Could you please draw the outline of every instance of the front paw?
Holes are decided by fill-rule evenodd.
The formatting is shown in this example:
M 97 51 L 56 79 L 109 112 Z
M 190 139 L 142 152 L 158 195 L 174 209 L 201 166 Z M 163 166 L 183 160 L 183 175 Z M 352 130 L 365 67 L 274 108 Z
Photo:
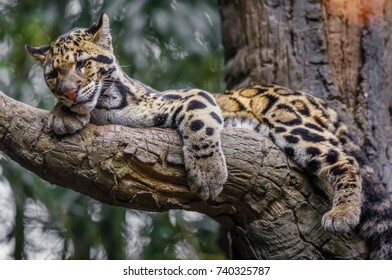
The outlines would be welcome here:
M 199 155 L 196 155 L 189 152 L 185 152 L 185 164 L 187 171 L 187 176 L 188 184 L 192 192 L 198 194 L 203 200 L 214 199 L 221 193 L 223 186 L 227 179 L 227 168 L 226 164 L 225 159 L 222 153 L 214 151 L 212 155 L 205 158 Z
M 87 125 L 90 120 L 90 115 L 88 114 L 82 115 L 71 112 L 60 106 L 56 106 L 49 116 L 48 121 L 48 127 L 55 132 L 54 133 L 58 135 L 73 134 L 80 130 Z
M 351 205 L 342 205 L 340 206 L 336 206 L 324 215 L 321 222 L 324 229 L 334 234 L 339 233 L 347 233 L 352 231 L 356 226 L 359 222 L 360 214 L 360 207 L 354 207 Z

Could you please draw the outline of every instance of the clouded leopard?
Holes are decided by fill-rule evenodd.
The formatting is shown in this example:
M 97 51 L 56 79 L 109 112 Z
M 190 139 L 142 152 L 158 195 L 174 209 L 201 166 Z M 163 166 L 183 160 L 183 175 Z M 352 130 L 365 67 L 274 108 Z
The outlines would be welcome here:
M 225 158 L 222 152 L 220 134 L 224 126 L 244 126 L 258 133 L 264 133 L 291 158 L 309 174 L 318 178 L 333 188 L 334 196 L 331 210 L 324 215 L 321 222 L 324 228 L 333 233 L 345 233 L 355 229 L 366 239 L 371 252 L 370 258 L 392 259 L 392 212 L 391 204 L 383 187 L 374 181 L 366 159 L 360 149 L 351 139 L 346 127 L 339 119 L 335 111 L 329 108 L 325 102 L 309 94 L 274 85 L 256 85 L 212 95 L 200 89 L 157 91 L 127 76 L 121 69 L 113 52 L 108 16 L 104 13 L 97 24 L 89 28 L 76 28 L 61 36 L 51 44 L 38 47 L 26 46 L 27 51 L 43 66 L 46 83 L 57 99 L 57 103 L 50 115 L 48 125 L 55 133 L 61 135 L 74 133 L 80 130 L 90 121 L 98 125 L 117 124 L 133 127 L 166 127 L 175 128 L 182 138 L 185 167 L 190 188 L 204 200 L 215 199 L 220 193 L 227 178 L 227 172 Z

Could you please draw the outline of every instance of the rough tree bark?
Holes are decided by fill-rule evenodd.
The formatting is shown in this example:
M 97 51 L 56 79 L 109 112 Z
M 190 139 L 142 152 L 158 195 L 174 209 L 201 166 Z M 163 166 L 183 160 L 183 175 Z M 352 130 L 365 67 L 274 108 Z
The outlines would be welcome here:
M 321 259 L 325 258 L 348 259 L 367 258 L 367 250 L 363 242 L 355 234 L 335 236 L 323 231 L 320 224 L 321 216 L 330 208 L 330 196 L 308 182 L 299 168 L 267 139 L 244 130 L 226 129 L 223 134 L 223 147 L 228 163 L 229 179 L 217 201 L 204 202 L 190 192 L 186 184 L 180 140 L 175 131 L 167 129 L 135 129 L 118 126 L 89 126 L 78 134 L 57 138 L 46 127 L 48 112 L 30 107 L 0 94 L 0 149 L 11 158 L 48 181 L 77 191 L 107 204 L 150 211 L 164 211 L 170 209 L 182 209 L 204 213 L 215 219 L 230 230 L 236 257 L 256 259 Z M 242 0 L 228 1 L 220 0 L 221 4 L 228 87 L 264 82 L 274 82 L 296 89 L 303 89 L 328 99 L 350 125 L 384 182 L 389 183 L 391 169 L 389 144 L 390 138 L 390 119 L 388 107 L 392 100 L 388 93 L 392 64 L 388 62 L 391 45 L 387 26 L 392 7 L 387 1 L 316 1 Z M 368 7 L 353 6 L 349 3 L 360 3 Z
M 388 190 L 392 190 L 392 177 L 391 112 L 392 96 L 390 92 L 392 84 L 392 47 L 391 34 L 392 2 L 385 0 L 240 0 L 234 1 L 220 0 L 223 39 L 226 66 L 225 77 L 229 89 L 256 83 L 276 83 L 293 89 L 307 91 L 328 100 L 331 106 L 337 110 L 348 125 L 371 162 L 374 169 Z M 243 238 L 232 233 L 234 241 Z

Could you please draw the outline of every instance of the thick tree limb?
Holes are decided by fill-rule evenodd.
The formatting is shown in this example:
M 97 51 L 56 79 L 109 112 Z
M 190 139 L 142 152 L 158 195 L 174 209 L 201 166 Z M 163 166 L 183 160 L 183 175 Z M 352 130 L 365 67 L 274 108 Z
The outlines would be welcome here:
M 74 190 L 107 204 L 149 211 L 165 211 L 171 209 L 182 209 L 204 213 L 217 220 L 231 230 L 234 246 L 241 249 L 239 254 L 244 258 L 274 259 L 311 258 L 365 258 L 367 253 L 364 244 L 355 235 L 333 236 L 323 230 L 320 224 L 321 216 L 329 209 L 330 199 L 321 191 L 316 192 L 298 168 L 271 142 L 267 139 L 244 130 L 226 129 L 223 134 L 223 150 L 226 156 L 229 170 L 229 179 L 223 192 L 216 201 L 206 202 L 202 201 L 187 188 L 182 156 L 181 141 L 176 132 L 169 129 L 137 129 L 111 125 L 99 127 L 91 124 L 76 135 L 59 138 L 46 128 L 48 112 L 27 105 L 14 100 L 0 92 L 0 149 L 12 159 L 50 183 L 57 184 Z

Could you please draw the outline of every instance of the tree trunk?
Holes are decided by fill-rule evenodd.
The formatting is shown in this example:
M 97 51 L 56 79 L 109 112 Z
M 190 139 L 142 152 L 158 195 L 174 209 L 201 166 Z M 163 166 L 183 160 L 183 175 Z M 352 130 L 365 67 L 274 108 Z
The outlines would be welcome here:
M 226 67 L 225 78 L 228 88 L 232 88 L 260 83 L 275 83 L 297 90 L 303 90 L 328 100 L 329 104 L 336 109 L 349 127 L 360 145 L 367 155 L 374 169 L 388 190 L 392 190 L 392 168 L 391 121 L 392 95 L 389 91 L 392 87 L 392 46 L 391 35 L 392 1 L 383 0 L 265 0 L 220 0 L 223 41 Z M 259 233 L 251 243 L 256 247 L 265 246 L 271 250 L 280 250 L 274 243 L 279 242 L 275 236 L 257 224 L 250 226 L 250 231 Z M 242 237 L 233 232 L 234 245 L 241 245 Z M 289 259 L 293 256 L 283 255 Z
M 392 2 L 383 0 L 247 0 L 225 1 L 221 0 L 222 29 L 226 66 L 226 80 L 228 89 L 258 83 L 274 83 L 298 90 L 303 90 L 328 100 L 331 106 L 337 110 L 350 128 L 388 190 L 392 191 L 392 144 L 391 121 L 392 95 L 389 91 L 392 87 L 392 31 L 390 27 L 392 22 Z

